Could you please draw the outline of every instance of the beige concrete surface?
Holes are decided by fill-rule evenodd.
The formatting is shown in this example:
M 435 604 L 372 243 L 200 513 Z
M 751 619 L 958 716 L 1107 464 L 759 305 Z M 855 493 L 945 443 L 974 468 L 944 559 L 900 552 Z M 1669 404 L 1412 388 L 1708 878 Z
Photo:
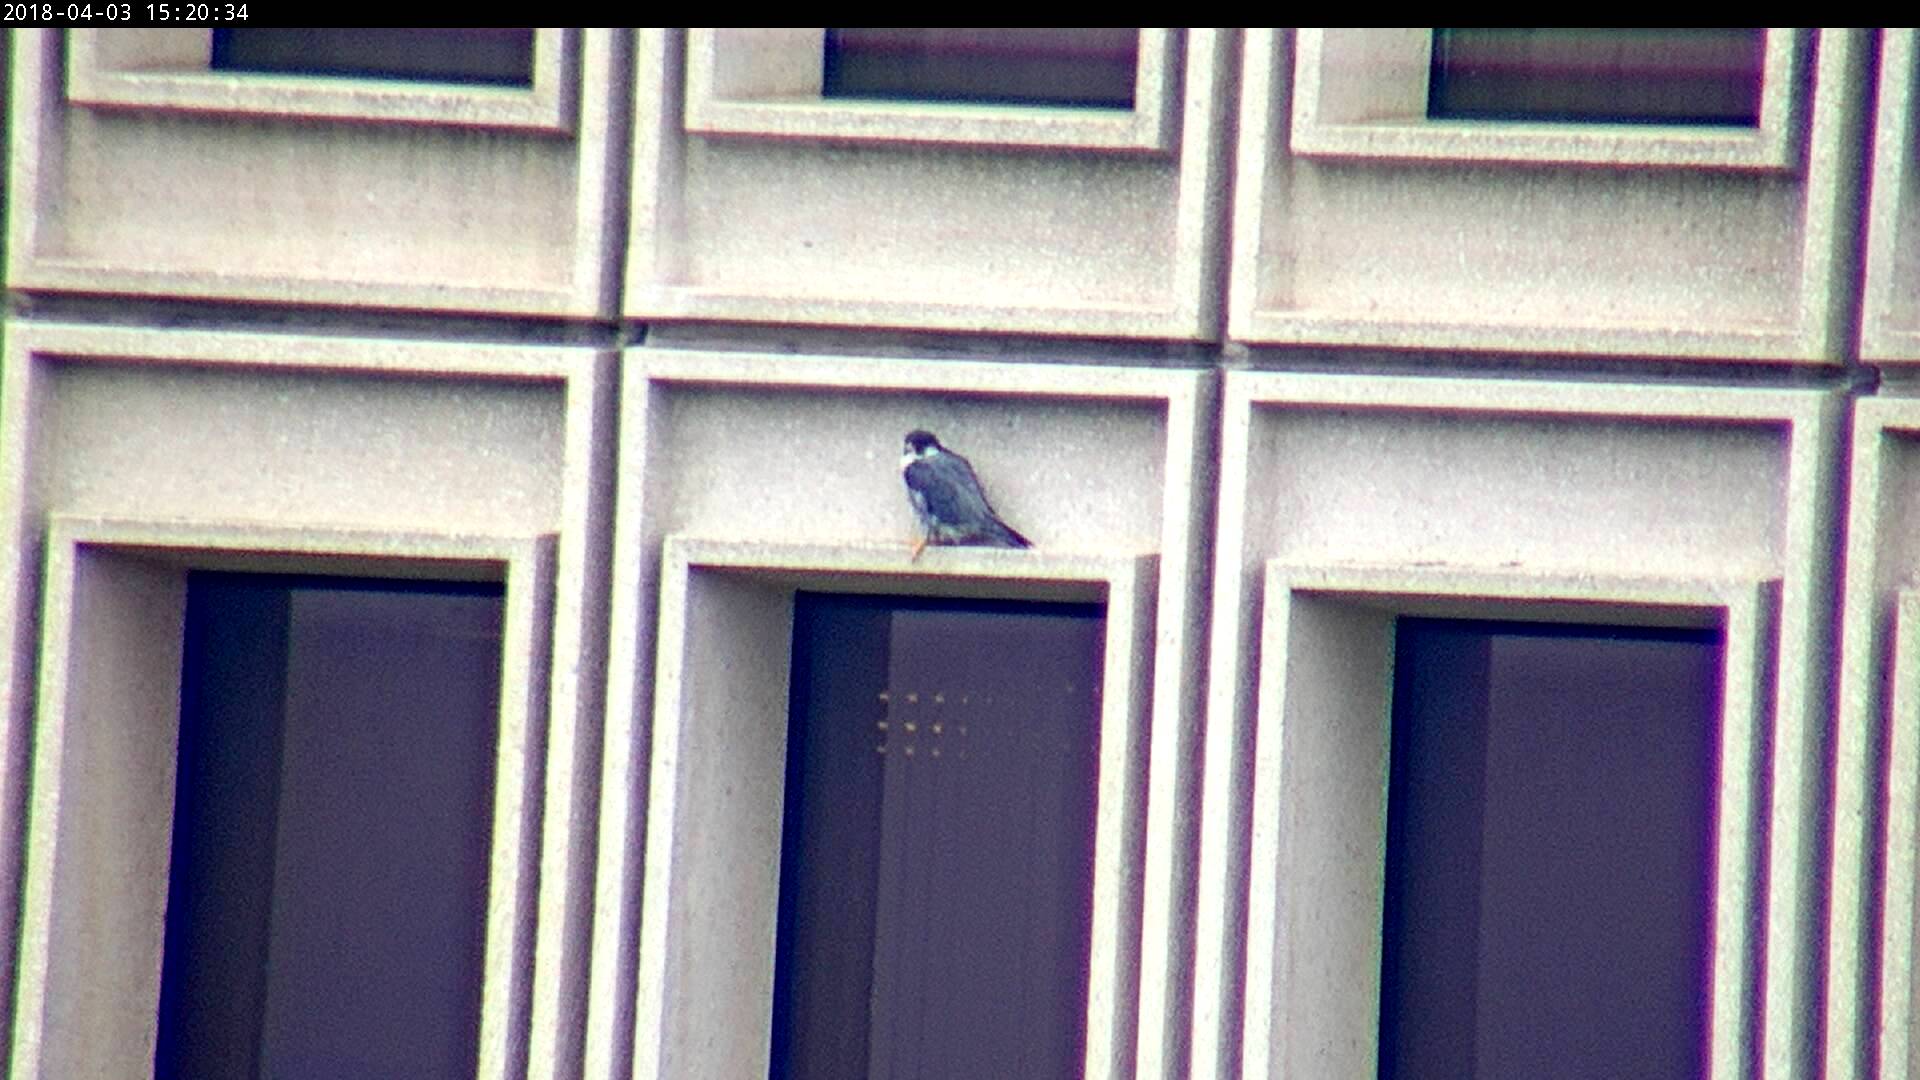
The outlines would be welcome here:
M 535 659 L 549 689 L 539 805 L 538 919 L 528 984 L 537 1070 L 577 1063 L 590 921 L 593 778 L 599 753 L 613 430 L 612 356 L 596 350 L 317 336 L 71 326 L 9 323 L 0 399 L 0 506 L 6 512 L 0 570 L 8 602 L 0 615 L 0 712 L 6 748 L 0 790 L 24 794 L 34 703 L 35 620 L 47 522 L 57 514 L 225 525 L 242 522 L 294 529 L 556 535 L 552 646 Z M 0 830 L 13 854 L 0 862 L 0 887 L 16 887 L 25 832 L 9 799 L 0 810 Z
M 1814 989 L 1823 875 L 1818 863 L 1827 705 L 1829 522 L 1834 497 L 1838 395 L 1814 391 L 1245 372 L 1226 377 L 1198 895 L 1193 1077 L 1232 1076 L 1239 1040 L 1265 1038 L 1252 996 L 1239 998 L 1242 904 L 1273 904 L 1273 897 L 1235 892 L 1250 863 L 1239 839 L 1275 823 L 1254 818 L 1251 768 L 1260 727 L 1253 686 L 1274 663 L 1261 644 L 1264 564 L 1391 566 L 1410 576 L 1443 570 L 1601 581 L 1613 578 L 1781 581 L 1777 628 L 1766 643 L 1778 668 L 1764 692 L 1772 750 L 1765 783 L 1772 812 L 1751 840 L 1766 845 L 1766 957 L 1760 988 L 1765 1025 L 1756 1036 L 1768 1076 L 1804 1075 L 1815 1057 Z
M 1866 399 L 1855 404 L 1847 521 L 1832 802 L 1833 840 L 1829 877 L 1832 900 L 1828 920 L 1827 980 L 1829 1003 L 1824 1066 L 1832 1080 L 1900 1080 L 1920 1075 L 1914 1055 L 1914 833 L 1920 809 L 1915 793 L 1920 754 L 1914 743 L 1920 717 L 1915 711 L 1912 591 L 1920 566 L 1915 524 L 1920 521 L 1920 400 Z
M 1109 1068 L 1149 1076 L 1176 1076 L 1187 1042 L 1180 988 L 1187 976 L 1199 657 L 1199 572 L 1205 540 L 1195 521 L 1210 487 L 1211 376 L 1197 372 L 1108 367 L 747 354 L 657 348 L 630 350 L 623 385 L 622 443 L 605 763 L 601 785 L 599 872 L 587 1076 L 622 1077 L 658 1045 L 635 1042 L 635 998 L 645 964 L 665 961 L 639 937 L 637 897 L 652 866 L 651 773 L 648 717 L 671 716 L 652 698 L 662 551 L 667 536 L 840 549 L 906 566 L 914 524 L 897 468 L 904 433 L 922 426 L 971 459 L 998 512 L 1035 542 L 1034 561 L 1154 554 L 1158 559 L 1148 720 L 1145 727 L 1144 854 L 1140 867 L 1138 1000 L 1112 1002 L 1114 1016 L 1137 1014 L 1137 1066 L 1115 1046 Z M 919 573 L 959 579 L 996 554 L 931 548 L 913 568 Z M 1026 557 L 1012 552 L 993 560 L 998 590 L 1045 574 L 1021 569 Z M 834 588 L 858 588 L 855 575 L 837 579 Z M 1011 595 L 1034 597 L 1031 583 Z
M 1365 980 L 1310 998 L 1278 975 L 1285 963 L 1377 969 L 1376 866 L 1329 853 L 1375 841 L 1384 620 L 1454 589 L 1463 614 L 1557 611 L 1531 602 L 1581 595 L 1628 622 L 1728 620 L 1759 589 L 1755 701 L 1723 718 L 1763 762 L 1745 793 L 1768 817 L 1724 835 L 1719 869 L 1762 939 L 1715 949 L 1714 1076 L 1918 1080 L 1914 839 L 1920 824 L 1913 615 L 1920 536 L 1920 406 L 1902 366 L 1920 358 L 1914 30 L 1769 30 L 1755 128 L 1425 121 L 1431 30 L 1143 29 L 1132 111 L 820 101 L 820 29 L 539 30 L 529 87 L 210 72 L 208 30 L 8 31 L 0 57 L 0 277 L 0 969 L 16 1075 L 125 1077 L 151 1060 L 157 820 L 114 826 L 161 805 L 172 763 L 162 739 L 180 566 L 471 576 L 504 564 L 427 554 L 428 546 L 551 535 L 550 641 L 506 658 L 545 734 L 498 796 L 523 834 L 495 876 L 523 890 L 489 966 L 486 1071 L 543 1080 L 764 1070 L 762 954 L 762 908 L 698 912 L 701 889 L 764 897 L 779 740 L 751 741 L 780 711 L 791 587 L 1025 597 L 1098 595 L 1124 562 L 1140 580 L 1124 733 L 1102 747 L 1140 771 L 1100 821 L 1143 852 L 1124 874 L 1105 863 L 1089 1076 L 1361 1075 L 1372 1059 Z M 971 458 L 998 510 L 1038 545 L 1031 554 L 939 548 L 906 562 L 913 521 L 897 472 L 901 435 L 920 426 Z M 36 755 L 91 762 L 130 783 L 94 800 L 40 794 L 104 789 L 97 776 L 35 769 Z M 66 956 L 116 942 L 105 980 L 75 980 Z M 1272 726 L 1302 715 L 1325 722 L 1282 751 Z M 750 799 L 714 793 L 739 777 L 761 785 Z M 97 883 L 93 907 L 51 904 Z
M 1920 63 L 1912 28 L 1892 28 L 1881 31 L 1878 92 L 1872 138 L 1872 163 L 1866 231 L 1867 237 L 1859 350 L 1862 359 L 1896 363 L 1920 359 L 1920 247 L 1920 170 L 1915 164 L 1916 63 Z
M 80 555 L 69 548 L 50 569 L 68 571 L 49 593 L 45 621 L 56 630 L 45 640 L 35 773 L 38 777 L 25 841 L 31 854 L 22 922 L 9 1075 L 23 1077 L 111 1077 L 150 1073 L 154 1061 L 171 827 L 184 575 L 108 555 Z M 83 642 L 88 666 L 82 670 L 71 642 Z
M 615 228 L 625 201 L 627 37 L 609 32 L 550 32 L 537 43 L 535 87 L 526 91 L 319 79 L 233 78 L 178 70 L 181 33 L 204 44 L 204 31 L 116 31 L 66 42 L 57 31 L 19 33 L 10 92 L 11 164 L 7 283 L 17 290 L 182 297 L 407 310 L 610 316 L 618 281 Z M 67 52 L 75 53 L 76 96 L 62 77 Z
M 687 129 L 714 122 L 714 110 L 686 97 L 689 70 L 710 84 L 723 57 L 692 58 L 681 31 L 645 31 L 639 47 L 632 209 L 624 311 L 637 318 L 1058 334 L 1076 336 L 1213 340 L 1224 194 L 1223 138 L 1231 101 L 1224 88 L 1231 32 L 1188 30 L 1171 35 L 1179 58 L 1142 63 L 1168 80 L 1169 153 L 1116 153 L 1086 146 L 1087 117 L 1053 117 L 1060 110 L 907 108 L 903 126 L 836 105 L 828 118 L 804 105 L 748 108 L 757 135 Z M 720 37 L 698 39 L 717 50 L 729 42 Z
M 1920 592 L 1906 587 L 1896 595 L 1889 686 L 1889 726 L 1884 863 L 1881 909 L 1879 1004 L 1877 1017 L 1856 1006 L 1859 1001 L 1870 1000 L 1871 989 L 1857 987 L 1857 964 L 1831 965 L 1851 978 L 1844 995 L 1829 1013 L 1831 1023 L 1844 1025 L 1847 1030 L 1829 1033 L 1829 1076 L 1875 1075 L 1885 1080 L 1904 1080 L 1920 1071 L 1913 1034 L 1915 1021 L 1915 883 L 1920 871 L 1916 825 L 1920 823 L 1920 753 L 1916 753 L 1913 718 L 1920 715 Z M 1871 1025 L 1878 1038 L 1878 1060 L 1868 1070 L 1858 1067 L 1863 1030 Z M 1847 902 L 1836 896 L 1834 925 L 1842 928 L 1837 909 Z M 1859 957 L 1877 943 L 1863 942 Z M 1856 932 L 1853 915 L 1843 928 Z M 1859 939 L 1849 937 L 1849 948 Z
M 1244 341 L 1511 352 L 1840 363 L 1848 350 L 1866 38 L 1850 31 L 1820 32 L 1811 60 L 1802 55 L 1813 39 L 1770 35 L 1761 127 L 1751 136 L 1682 135 L 1656 126 L 1624 131 L 1598 126 L 1574 136 L 1562 125 L 1419 123 L 1404 137 L 1394 124 L 1326 124 L 1328 118 L 1369 114 L 1360 102 L 1342 107 L 1339 82 L 1371 71 L 1362 60 L 1325 54 L 1344 38 L 1303 35 L 1302 44 L 1319 47 L 1318 82 L 1296 86 L 1295 72 L 1312 61 L 1289 32 L 1259 30 L 1246 33 L 1228 335 Z M 1797 78 L 1786 106 L 1792 158 L 1779 158 L 1779 96 L 1787 78 Z M 1415 160 L 1445 152 L 1446 162 Z
M 409 123 L 540 131 L 562 136 L 571 133 L 578 104 L 580 30 L 536 29 L 530 83 L 527 88 L 250 74 L 240 79 L 210 71 L 213 33 L 211 29 L 74 30 L 68 41 L 66 101 L 73 104 L 287 118 Z

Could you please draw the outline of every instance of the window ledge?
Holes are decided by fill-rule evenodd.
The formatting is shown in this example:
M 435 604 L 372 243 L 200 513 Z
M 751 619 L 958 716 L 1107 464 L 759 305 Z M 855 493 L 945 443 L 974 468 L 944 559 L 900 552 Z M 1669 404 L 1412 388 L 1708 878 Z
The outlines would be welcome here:
M 685 128 L 691 133 L 850 141 L 924 143 L 1172 153 L 1177 145 L 1178 36 L 1171 29 L 1141 29 L 1133 110 L 1068 107 L 821 99 L 822 28 L 740 31 L 695 27 L 688 32 Z
M 211 30 L 74 30 L 69 37 L 67 100 L 80 105 L 291 118 L 447 125 L 570 133 L 574 127 L 578 30 L 536 29 L 531 89 L 401 80 L 211 72 Z
M 1725 129 L 1706 125 L 1549 123 L 1426 119 L 1431 28 L 1388 30 L 1302 28 L 1297 31 L 1290 150 L 1307 158 L 1576 164 L 1792 172 L 1799 162 L 1795 89 L 1799 85 L 1808 36 L 1804 30 L 1769 28 L 1766 33 L 1758 127 Z

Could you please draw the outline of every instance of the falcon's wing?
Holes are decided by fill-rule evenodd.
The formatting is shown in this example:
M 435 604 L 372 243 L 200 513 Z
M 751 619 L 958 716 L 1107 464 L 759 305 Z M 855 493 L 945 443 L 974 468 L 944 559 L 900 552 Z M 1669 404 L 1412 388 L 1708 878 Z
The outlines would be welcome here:
M 992 519 L 992 514 L 969 463 L 958 455 L 949 451 L 911 462 L 902 473 L 907 487 L 924 499 L 927 512 L 936 521 L 949 526 L 974 526 Z

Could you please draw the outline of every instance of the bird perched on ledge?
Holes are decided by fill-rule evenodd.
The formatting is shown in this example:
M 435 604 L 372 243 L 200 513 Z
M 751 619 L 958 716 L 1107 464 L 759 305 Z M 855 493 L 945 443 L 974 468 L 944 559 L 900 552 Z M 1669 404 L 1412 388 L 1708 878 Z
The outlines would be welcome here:
M 993 511 L 967 458 L 942 446 L 934 435 L 924 430 L 914 430 L 905 435 L 902 469 L 903 478 L 922 533 L 913 550 L 912 559 L 917 560 L 927 544 L 1030 548 L 1032 542 L 1008 525 Z

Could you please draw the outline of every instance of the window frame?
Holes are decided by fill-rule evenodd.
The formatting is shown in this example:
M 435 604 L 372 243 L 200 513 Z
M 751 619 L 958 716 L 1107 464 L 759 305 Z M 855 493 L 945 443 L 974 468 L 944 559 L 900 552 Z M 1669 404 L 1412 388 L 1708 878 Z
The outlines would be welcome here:
M 1168 155 L 1177 150 L 1183 31 L 1142 27 L 1132 110 L 988 103 L 874 101 L 821 96 L 825 28 L 760 29 L 690 28 L 687 32 L 684 131 L 704 135 L 742 135 L 864 142 L 928 143 L 1121 151 Z
M 1797 91 L 1812 38 L 1804 29 L 1766 28 L 1757 127 L 1678 124 L 1579 123 L 1436 119 L 1427 117 L 1432 28 L 1356 29 L 1296 29 L 1289 150 L 1304 158 L 1578 164 L 1623 167 L 1721 169 L 1779 173 L 1796 171 L 1802 156 L 1798 118 L 1805 105 Z
M 1115 1080 L 1133 1073 L 1139 972 L 1148 720 L 1158 557 L 1073 555 L 960 549 L 944 553 L 938 571 L 911 562 L 907 550 L 724 541 L 675 534 L 662 541 L 659 624 L 641 903 L 633 1075 L 641 1079 L 688 1075 L 764 1075 L 769 1067 L 792 636 L 793 596 L 797 590 L 1104 603 L 1106 631 L 1096 803 L 1085 1066 L 1087 1080 Z M 723 895 L 732 905 L 701 902 Z
M 1713 1080 L 1744 1076 L 1757 1025 L 1759 945 L 1751 933 L 1752 909 L 1763 895 L 1765 832 L 1759 824 L 1769 697 L 1765 683 L 1779 586 L 1775 579 L 1632 577 L 1274 561 L 1266 562 L 1254 741 L 1242 1065 L 1246 1076 L 1291 1075 L 1307 1062 L 1353 1076 L 1377 1073 L 1394 625 L 1398 615 L 1723 629 L 1725 634 L 1713 859 L 1711 984 L 1704 1055 Z M 1378 859 L 1354 859 L 1355 851 L 1381 853 Z
M 1920 204 L 1920 164 L 1915 161 L 1916 113 L 1920 113 L 1920 34 L 1911 28 L 1880 29 L 1877 97 L 1871 116 L 1870 174 L 1867 181 L 1866 254 L 1863 269 L 1859 341 L 1860 360 L 1906 367 L 1920 354 L 1920 319 L 1914 311 L 1916 246 L 1920 246 L 1920 228 L 1916 228 L 1916 206 Z
M 55 514 L 48 522 L 38 687 L 28 799 L 21 930 L 10 1076 L 137 1075 L 153 1068 L 175 794 L 182 619 L 188 571 L 199 569 L 501 582 L 505 585 L 500 701 L 490 829 L 490 858 L 476 1076 L 504 1080 L 524 1065 L 534 939 L 556 538 L 552 535 L 456 535 L 273 525 L 245 526 Z M 81 669 L 106 655 L 126 677 L 83 684 Z
M 85 106 L 256 116 L 458 126 L 571 134 L 576 124 L 580 30 L 535 27 L 530 87 L 520 87 L 372 78 L 216 71 L 211 69 L 212 31 L 204 29 L 149 29 L 73 30 L 68 37 L 66 100 Z
M 1908 587 L 1895 593 L 1889 702 L 1886 831 L 1883 914 L 1880 947 L 1882 976 L 1878 1021 L 1880 1040 L 1876 1075 L 1892 1080 L 1909 1080 L 1914 1066 L 1915 1040 L 1912 1021 L 1916 1000 L 1915 963 L 1920 944 L 1916 937 L 1916 880 L 1920 875 L 1920 857 L 1914 849 L 1920 835 L 1920 749 L 1913 735 L 1914 717 L 1920 717 L 1920 588 Z
M 1845 542 L 1836 717 L 1832 740 L 1834 770 L 1831 810 L 1835 824 L 1827 873 L 1832 899 L 1823 927 L 1829 947 L 1822 959 L 1830 1001 L 1821 1052 L 1829 1078 L 1911 1080 L 1920 1069 L 1913 1021 L 1920 981 L 1920 855 L 1914 848 L 1920 829 L 1920 682 L 1920 585 L 1915 576 L 1915 546 L 1907 539 L 1916 493 L 1914 464 L 1920 452 L 1920 403 L 1908 397 L 1861 397 L 1854 404 L 1844 529 Z

